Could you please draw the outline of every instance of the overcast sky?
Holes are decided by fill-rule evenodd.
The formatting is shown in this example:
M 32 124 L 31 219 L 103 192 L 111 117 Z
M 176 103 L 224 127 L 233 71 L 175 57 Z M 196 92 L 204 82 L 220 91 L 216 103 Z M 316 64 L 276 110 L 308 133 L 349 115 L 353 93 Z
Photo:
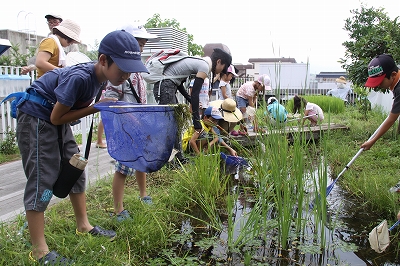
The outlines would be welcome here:
M 322 71 L 343 71 L 337 62 L 344 54 L 344 49 L 341 44 L 347 39 L 348 35 L 343 29 L 346 18 L 351 17 L 350 10 L 360 8 L 361 2 L 357 0 L 335 0 L 273 1 L 273 4 L 263 0 L 231 1 L 222 1 L 206 0 L 200 1 L 182 0 L 120 1 L 122 0 L 103 1 L 83 0 L 51 1 L 45 0 L 35 1 L 20 0 L 16 2 L 11 1 L 3 2 L 0 14 L 0 29 L 22 30 L 27 29 L 34 31 L 39 35 L 46 36 L 49 31 L 44 16 L 49 13 L 55 13 L 79 23 L 82 29 L 81 36 L 82 41 L 89 46 L 93 46 L 96 40 L 100 41 L 109 32 L 114 30 L 120 25 L 131 22 L 138 21 L 143 24 L 156 13 L 160 14 L 162 19 L 175 19 L 194 36 L 194 42 L 203 46 L 207 43 L 223 43 L 230 48 L 234 63 L 248 64 L 248 58 L 281 57 L 288 57 L 295 58 L 298 63 L 309 61 L 311 73 L 316 74 Z M 394 0 L 382 0 L 378 1 L 366 0 L 362 2 L 368 7 L 383 7 L 392 19 L 400 15 L 400 10 L 398 2 Z

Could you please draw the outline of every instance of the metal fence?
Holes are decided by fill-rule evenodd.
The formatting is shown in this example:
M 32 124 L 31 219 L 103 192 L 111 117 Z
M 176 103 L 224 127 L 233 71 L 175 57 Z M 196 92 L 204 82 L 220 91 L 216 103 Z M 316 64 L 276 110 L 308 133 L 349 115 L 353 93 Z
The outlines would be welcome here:
M 0 141 L 5 139 L 7 136 L 7 132 L 15 132 L 16 128 L 16 119 L 11 117 L 11 102 L 7 101 L 0 105 Z M 72 126 L 72 130 L 75 136 L 81 136 L 82 140 L 86 140 L 86 136 L 90 129 L 90 125 L 93 117 L 94 126 L 96 127 L 100 120 L 100 115 L 98 112 L 97 114 L 88 116 L 81 119 L 82 122 L 76 125 Z M 0 75 L 15 75 L 20 76 L 22 67 L 6 66 L 0 66 Z M 36 76 L 36 71 L 32 71 L 29 75 L 31 78 L 31 84 Z M 4 88 L 0 88 L 0 90 L 3 89 L 4 91 L 8 91 Z M 20 88 L 21 92 L 26 88 Z M 1 101 L 4 97 L 0 97 Z
M 22 67 L 10 66 L 0 66 L 0 75 L 21 75 Z M 29 74 L 29 75 L 31 78 L 31 83 L 36 77 L 36 71 L 31 71 Z

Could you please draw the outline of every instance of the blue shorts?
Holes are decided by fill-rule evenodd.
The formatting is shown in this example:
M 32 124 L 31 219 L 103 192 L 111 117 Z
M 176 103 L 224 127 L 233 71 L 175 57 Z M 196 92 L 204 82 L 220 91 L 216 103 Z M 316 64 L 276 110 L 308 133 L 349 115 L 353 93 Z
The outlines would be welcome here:
M 19 111 L 17 118 L 17 126 L 16 135 L 21 156 L 24 170 L 27 180 L 24 195 L 24 202 L 25 210 L 44 211 L 47 207 L 53 194 L 53 187 L 57 179 L 60 169 L 60 163 L 61 159 L 58 141 L 58 130 L 56 126 L 44 120 L 40 119 Z M 63 153 L 63 158 L 71 158 L 74 154 L 79 152 L 78 146 L 75 141 L 71 128 L 69 124 L 62 125 Z M 85 171 L 71 189 L 71 193 L 83 193 L 85 190 Z
M 128 167 L 117 161 L 115 164 L 115 171 L 120 173 L 126 176 L 133 176 L 135 172 L 135 169 Z
M 238 96 L 236 97 L 237 107 L 238 109 L 242 108 L 246 108 L 249 104 L 248 100 Z

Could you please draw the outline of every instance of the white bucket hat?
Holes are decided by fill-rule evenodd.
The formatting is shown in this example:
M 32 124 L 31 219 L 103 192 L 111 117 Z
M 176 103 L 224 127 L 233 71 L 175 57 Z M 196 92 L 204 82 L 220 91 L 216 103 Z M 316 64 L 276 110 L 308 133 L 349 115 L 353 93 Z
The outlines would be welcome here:
M 277 98 L 275 97 L 272 97 L 268 98 L 267 104 L 269 104 L 267 105 L 271 104 L 272 101 L 274 101 L 272 100 L 277 101 Z
M 117 30 L 124 30 L 129 33 L 133 35 L 135 38 L 150 39 L 156 39 L 160 38 L 158 36 L 154 34 L 148 33 L 144 27 L 145 26 L 139 25 L 126 24 L 116 29 Z
M 53 27 L 58 30 L 65 35 L 79 43 L 81 42 L 80 38 L 79 37 L 81 30 L 80 26 L 75 22 L 71 20 L 68 19 L 61 21 L 60 25 Z

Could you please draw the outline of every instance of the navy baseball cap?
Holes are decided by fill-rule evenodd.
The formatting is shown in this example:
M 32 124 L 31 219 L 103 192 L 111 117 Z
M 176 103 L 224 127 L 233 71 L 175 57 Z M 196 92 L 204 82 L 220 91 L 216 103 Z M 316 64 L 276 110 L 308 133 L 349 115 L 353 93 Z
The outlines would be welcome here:
M 118 30 L 109 33 L 103 38 L 99 46 L 99 53 L 104 54 L 110 56 L 122 72 L 128 73 L 145 72 L 149 73 L 147 69 L 144 65 L 141 60 L 141 52 L 140 47 L 135 37 L 131 34 L 123 30 Z
M 392 56 L 388 54 L 383 54 L 377 56 L 371 60 L 368 66 L 368 76 L 369 76 L 365 84 L 365 86 L 371 88 L 375 88 L 379 86 L 387 75 L 389 75 L 394 71 L 395 71 L 397 67 Z

